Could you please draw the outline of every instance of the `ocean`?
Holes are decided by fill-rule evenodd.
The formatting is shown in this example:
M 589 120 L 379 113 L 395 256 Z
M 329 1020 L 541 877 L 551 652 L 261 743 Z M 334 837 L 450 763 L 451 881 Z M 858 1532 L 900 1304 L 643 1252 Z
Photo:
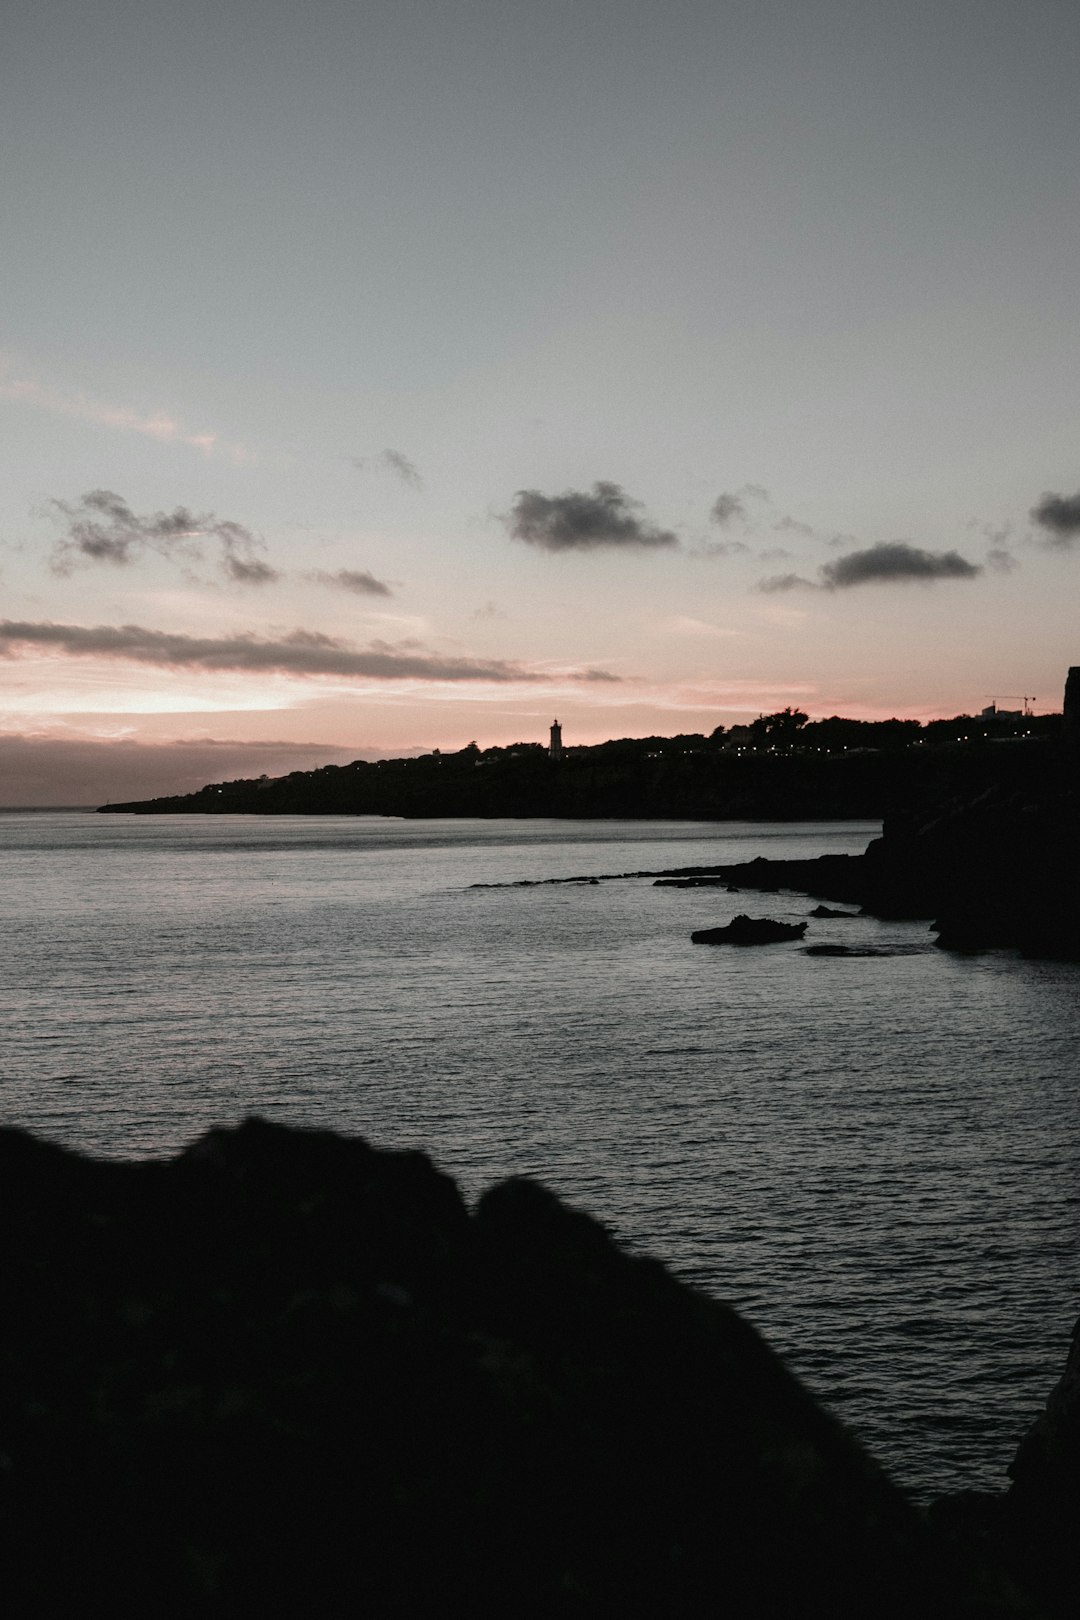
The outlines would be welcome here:
M 690 930 L 727 921 L 737 910 L 800 921 L 815 903 L 804 896 L 654 888 L 650 879 L 515 888 L 522 881 L 863 850 L 877 825 L 167 817 L 21 812 L 0 815 L 4 948 L 0 956 L 0 1118 L 96 1156 L 159 1156 L 245 1114 L 363 1135 L 379 1147 L 424 1149 L 470 1196 L 507 1175 L 533 1175 L 604 1222 L 628 1248 L 660 1257 L 684 1280 L 739 1307 L 811 1389 L 918 1499 L 949 1489 L 1002 1489 L 1009 1457 L 1059 1374 L 1080 1302 L 1080 967 L 991 952 L 969 956 L 938 952 L 924 922 L 811 921 L 806 942 L 873 946 L 885 955 L 813 958 L 798 943 L 744 950 L 690 945 Z

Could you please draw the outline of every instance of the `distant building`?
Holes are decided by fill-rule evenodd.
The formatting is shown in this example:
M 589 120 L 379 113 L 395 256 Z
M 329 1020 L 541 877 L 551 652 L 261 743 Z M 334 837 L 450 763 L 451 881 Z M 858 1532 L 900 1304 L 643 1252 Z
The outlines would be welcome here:
M 562 742 L 561 727 L 557 719 L 554 720 L 550 729 L 549 755 L 554 761 L 562 758 Z
M 979 717 L 985 720 L 1007 720 L 1012 721 L 1021 720 L 1026 717 L 1024 711 L 1014 711 L 1001 708 L 994 702 L 992 702 L 981 710 Z

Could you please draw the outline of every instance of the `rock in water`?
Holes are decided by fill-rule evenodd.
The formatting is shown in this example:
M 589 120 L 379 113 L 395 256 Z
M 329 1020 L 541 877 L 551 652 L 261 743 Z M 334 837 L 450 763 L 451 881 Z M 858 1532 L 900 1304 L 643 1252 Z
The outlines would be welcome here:
M 695 931 L 691 935 L 691 942 L 710 944 L 763 945 L 801 939 L 806 932 L 807 922 L 791 924 L 769 918 L 752 918 L 744 914 L 739 914 L 729 924 L 715 928 Z
M 254 1122 L 211 1134 L 169 1162 L 95 1163 L 13 1131 L 0 1133 L 0 1213 L 5 1261 L 0 1430 L 0 1528 L 5 1611 L 18 1618 L 82 1613 L 87 1601 L 118 1617 L 377 1616 L 572 1617 L 827 1614 L 837 1620 L 999 1620 L 1031 1611 L 943 1553 L 938 1539 L 842 1428 L 824 1413 L 735 1312 L 679 1283 L 656 1262 L 622 1254 L 602 1227 L 529 1181 L 496 1186 L 470 1216 L 453 1184 L 419 1154 L 376 1151 L 362 1141 Z

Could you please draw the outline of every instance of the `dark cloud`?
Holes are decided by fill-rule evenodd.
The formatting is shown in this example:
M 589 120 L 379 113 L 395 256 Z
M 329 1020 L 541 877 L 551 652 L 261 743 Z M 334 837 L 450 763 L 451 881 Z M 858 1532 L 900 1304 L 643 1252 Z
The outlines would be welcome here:
M 1064 547 L 1069 546 L 1080 534 L 1080 493 L 1070 496 L 1046 493 L 1031 511 L 1031 518 L 1049 532 L 1049 544 Z
M 721 527 L 725 527 L 735 520 L 746 521 L 746 510 L 743 502 L 736 494 L 725 492 L 718 496 L 710 510 L 710 520 Z
M 771 576 L 760 581 L 756 587 L 758 591 L 767 594 L 783 593 L 794 589 L 805 588 L 813 589 L 817 588 L 811 580 L 794 573 L 787 573 L 781 575 Z
M 357 595 L 370 595 L 387 597 L 393 594 L 390 586 L 366 570 L 341 569 L 333 572 L 315 570 L 308 573 L 306 577 L 315 582 L 337 589 L 342 589 Z
M 377 641 L 360 650 L 322 633 L 298 630 L 277 641 L 246 635 L 221 638 L 201 638 L 148 629 L 140 626 L 82 626 L 0 620 L 0 655 L 10 654 L 14 647 L 50 649 L 71 656 L 94 656 L 165 667 L 185 667 L 213 671 L 233 671 L 390 680 L 414 679 L 436 681 L 541 682 L 556 679 L 618 679 L 599 670 L 559 676 L 533 672 L 513 662 L 447 656 L 421 649 Z
M 594 484 L 591 492 L 571 491 L 550 498 L 535 490 L 518 490 L 511 512 L 503 519 L 511 536 L 548 551 L 591 550 L 603 547 L 634 550 L 678 546 L 674 532 L 659 529 L 641 517 L 642 505 L 628 496 L 619 484 L 601 481 Z
M 48 501 L 46 511 L 63 522 L 66 531 L 53 550 L 52 565 L 57 574 L 70 574 L 80 559 L 93 563 L 105 562 L 117 567 L 130 566 L 147 552 L 198 562 L 203 556 L 203 542 L 216 543 L 219 549 L 219 566 L 228 579 L 244 585 L 263 585 L 279 579 L 279 573 L 259 555 L 266 547 L 251 531 L 239 523 L 179 506 L 172 511 L 140 515 L 134 512 L 127 502 L 113 491 L 100 489 L 87 492 L 74 504 L 57 499 Z
M 941 579 L 968 579 L 976 577 L 983 571 L 981 566 L 968 561 L 955 551 L 931 552 L 904 541 L 878 544 L 848 553 L 820 567 L 816 581 L 794 573 L 781 574 L 761 580 L 755 588 L 768 594 L 779 593 L 796 589 L 839 590 L 866 584 L 887 583 L 930 582 Z
M 932 552 L 903 541 L 878 544 L 848 553 L 822 566 L 820 571 L 822 587 L 829 590 L 844 589 L 871 583 L 905 583 L 915 581 L 929 582 L 940 579 L 968 579 L 976 577 L 982 570 L 955 551 Z
M 395 474 L 402 482 L 415 491 L 421 491 L 424 487 L 424 481 L 415 463 L 400 451 L 388 447 L 375 457 L 351 457 L 352 465 L 359 470 L 365 470 L 372 465 L 377 465 Z

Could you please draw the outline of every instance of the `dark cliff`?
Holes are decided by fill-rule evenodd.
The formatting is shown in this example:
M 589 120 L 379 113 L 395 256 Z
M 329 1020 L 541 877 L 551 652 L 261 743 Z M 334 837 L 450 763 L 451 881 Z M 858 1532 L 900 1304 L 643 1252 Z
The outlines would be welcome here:
M 530 1182 L 496 1186 L 470 1216 L 453 1185 L 419 1154 L 376 1152 L 361 1141 L 252 1123 L 210 1135 L 168 1163 L 94 1163 L 12 1131 L 0 1134 L 0 1191 L 6 1255 L 0 1516 L 6 1610 L 16 1616 L 81 1612 L 88 1598 L 111 1614 L 596 1616 L 719 1613 L 740 1616 L 1006 1617 L 1037 1613 L 1007 1573 L 925 1522 L 734 1312 L 678 1283 L 656 1262 L 625 1256 L 598 1225 Z

